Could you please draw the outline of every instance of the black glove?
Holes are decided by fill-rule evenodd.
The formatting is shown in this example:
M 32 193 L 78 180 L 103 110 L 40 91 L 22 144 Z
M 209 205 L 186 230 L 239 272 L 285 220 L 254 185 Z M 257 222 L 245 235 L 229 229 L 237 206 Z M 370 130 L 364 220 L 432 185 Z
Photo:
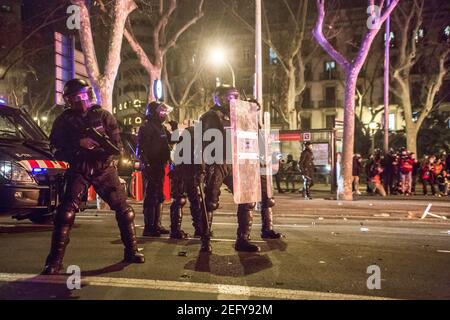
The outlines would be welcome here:
M 252 98 L 248 98 L 247 101 L 255 104 L 258 106 L 258 111 L 261 110 L 261 106 L 260 104 L 256 99 Z
M 171 121 L 169 121 L 170 127 L 171 125 L 171 130 L 174 131 L 176 131 L 178 128 L 178 122 L 177 122 L 173 120 Z

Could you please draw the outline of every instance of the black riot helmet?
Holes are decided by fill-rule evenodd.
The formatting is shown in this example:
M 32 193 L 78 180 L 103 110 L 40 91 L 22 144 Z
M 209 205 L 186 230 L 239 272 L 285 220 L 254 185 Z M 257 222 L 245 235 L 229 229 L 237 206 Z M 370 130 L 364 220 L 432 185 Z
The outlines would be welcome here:
M 80 111 L 84 112 L 91 107 L 95 100 L 95 96 L 94 92 L 92 88 L 85 80 L 77 79 L 73 79 L 66 82 L 63 91 L 63 96 L 64 100 L 69 107 L 76 111 Z
M 227 85 L 222 85 L 217 87 L 214 93 L 214 104 L 217 106 L 229 106 L 230 101 L 234 99 L 239 99 L 240 94 L 239 93 L 239 92 L 235 87 Z
M 158 103 L 160 102 L 153 101 L 148 104 L 146 108 L 146 118 L 150 120 L 153 119 L 163 122 L 165 121 L 169 113 L 173 112 L 173 108 L 163 103 Z

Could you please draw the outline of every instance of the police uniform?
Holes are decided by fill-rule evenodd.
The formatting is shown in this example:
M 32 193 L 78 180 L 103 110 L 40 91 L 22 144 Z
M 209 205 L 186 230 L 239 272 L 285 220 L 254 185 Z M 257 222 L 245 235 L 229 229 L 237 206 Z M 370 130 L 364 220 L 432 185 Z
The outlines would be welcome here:
M 145 225 L 143 235 L 159 237 L 162 234 L 167 234 L 170 232 L 161 225 L 162 209 L 162 204 L 165 198 L 163 192 L 165 172 L 165 167 L 170 160 L 170 133 L 163 124 L 164 120 L 159 117 L 156 110 L 161 104 L 152 101 L 147 108 L 147 118 L 144 124 L 140 128 L 138 134 L 138 155 L 141 161 L 144 176 L 145 192 L 143 207 L 144 207 L 144 219 Z
M 80 140 L 86 137 L 86 128 L 95 128 L 99 133 L 107 135 L 112 143 L 119 148 L 122 146 L 117 122 L 111 114 L 97 105 L 92 105 L 85 113 L 70 109 L 65 110 L 54 122 L 50 137 L 51 144 L 56 150 L 56 158 L 67 161 L 70 166 L 65 175 L 65 191 L 55 216 L 54 221 L 51 249 L 46 261 L 46 265 L 43 274 L 56 274 L 60 271 L 66 247 L 69 242 L 69 233 L 75 221 L 75 215 L 89 188 L 92 185 L 101 198 L 115 211 L 122 241 L 125 247 L 124 261 L 140 263 L 144 262 L 144 256 L 138 253 L 134 221 L 134 211 L 126 202 L 127 197 L 123 188 L 120 183 L 116 168 L 113 162 L 114 156 L 101 147 L 87 149 L 80 146 Z M 81 80 L 74 79 L 67 83 L 64 91 L 65 95 L 76 94 L 78 90 L 89 87 Z
M 201 236 L 200 223 L 200 219 L 202 212 L 202 202 L 200 192 L 200 184 L 203 180 L 203 170 L 201 164 L 195 164 L 194 159 L 194 153 L 195 149 L 194 140 L 194 127 L 189 127 L 184 130 L 185 134 L 181 135 L 179 140 L 173 152 L 184 161 L 188 160 L 187 163 L 176 162 L 170 173 L 172 202 L 170 209 L 171 215 L 171 238 L 182 239 L 189 236 L 181 228 L 183 212 L 181 212 L 189 199 L 193 227 L 195 231 L 194 236 Z M 184 137 L 190 137 L 190 156 L 182 153 L 189 151 L 182 146 L 187 146 L 187 142 L 182 144 Z
M 226 163 L 227 154 L 231 150 L 225 150 L 229 147 L 224 140 L 223 148 L 224 152 L 223 164 L 215 163 L 206 165 L 205 190 L 205 201 L 207 213 L 207 220 L 202 214 L 202 244 L 201 251 L 207 252 L 211 251 L 210 241 L 210 237 L 207 226 L 212 224 L 213 212 L 219 208 L 220 189 L 223 183 L 231 190 L 233 190 L 233 180 L 232 165 Z M 237 215 L 238 220 L 237 237 L 234 248 L 238 251 L 255 252 L 260 250 L 258 246 L 250 243 L 250 236 L 253 219 L 253 210 L 256 204 L 254 203 L 238 204 Z M 203 115 L 200 120 L 202 124 L 202 130 L 205 132 L 210 129 L 217 129 L 222 133 L 222 137 L 226 137 L 225 129 L 231 127 L 229 103 L 225 102 L 218 106 L 216 98 L 216 105 Z M 266 186 L 265 180 L 262 184 L 263 200 L 262 205 L 264 214 L 262 235 L 266 238 L 278 238 L 281 236 L 272 230 L 273 225 L 272 220 L 272 208 L 275 203 L 274 200 L 267 197 Z M 225 95 L 231 92 L 238 94 L 236 89 L 231 87 L 218 87 L 216 96 Z

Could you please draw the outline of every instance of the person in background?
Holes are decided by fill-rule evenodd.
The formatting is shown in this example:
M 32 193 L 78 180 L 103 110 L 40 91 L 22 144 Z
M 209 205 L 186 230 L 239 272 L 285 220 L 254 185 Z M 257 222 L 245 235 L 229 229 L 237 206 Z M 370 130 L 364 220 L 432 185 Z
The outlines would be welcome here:
M 353 158 L 352 177 L 352 184 L 353 190 L 357 195 L 361 195 L 361 193 L 359 190 L 359 184 L 361 171 L 362 163 L 362 158 L 360 154 L 355 154 Z
M 294 160 L 292 155 L 290 153 L 287 157 L 287 159 L 286 163 L 284 167 L 284 171 L 286 182 L 286 192 L 295 192 L 295 177 L 297 173 L 298 175 L 298 166 L 297 161 Z M 292 185 L 292 189 L 288 189 L 290 184 Z
M 444 194 L 445 190 L 445 168 L 444 163 L 440 157 L 436 159 L 436 161 L 434 174 L 435 172 L 435 181 L 438 187 L 438 191 L 437 195 L 440 197 Z
M 416 154 L 414 153 L 410 153 L 410 158 L 412 159 L 413 163 L 412 177 L 411 188 L 411 193 L 414 195 L 416 195 L 416 190 L 417 178 L 420 173 L 420 168 L 421 166 L 419 162 L 416 157 Z
M 380 156 L 375 156 L 374 160 L 371 167 L 370 174 L 370 178 L 371 184 L 373 185 L 374 195 L 377 191 L 381 196 L 385 197 L 387 195 L 383 185 L 382 182 L 382 174 L 384 170 Z
M 314 158 L 312 148 L 312 144 L 309 142 L 305 142 L 304 149 L 301 154 L 299 162 L 299 166 L 302 176 L 304 182 L 303 193 L 303 197 L 310 200 L 312 199 L 311 194 L 311 188 L 314 184 L 313 177 L 315 171 Z
M 403 195 L 410 196 L 412 191 L 411 184 L 412 186 L 412 179 L 413 163 L 414 163 L 406 149 L 402 149 L 400 158 L 399 163 L 399 168 L 401 179 L 400 178 L 401 184 L 401 192 Z
M 435 169 L 434 168 L 435 156 L 428 156 L 430 157 L 426 157 L 421 167 L 421 176 L 423 187 L 423 194 L 426 195 L 428 194 L 427 186 L 430 185 L 431 191 L 433 196 L 436 195 L 435 184 L 435 172 L 434 174 Z
M 279 163 L 279 168 L 275 175 L 274 174 L 275 178 L 276 186 L 278 193 L 284 193 L 284 192 L 281 187 L 281 181 L 282 177 L 284 174 L 284 168 L 285 162 L 280 156 Z
M 374 160 L 374 155 L 372 154 L 370 154 L 368 158 L 364 168 L 366 177 L 366 190 L 367 194 L 372 194 L 373 192 L 372 188 L 370 187 L 372 186 L 370 176 L 371 167 L 372 167 Z

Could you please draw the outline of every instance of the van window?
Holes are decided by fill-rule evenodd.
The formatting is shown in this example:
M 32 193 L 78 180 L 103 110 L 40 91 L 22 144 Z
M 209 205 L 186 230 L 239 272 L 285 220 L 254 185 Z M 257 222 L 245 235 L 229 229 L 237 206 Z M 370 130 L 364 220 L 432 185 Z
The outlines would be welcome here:
M 47 139 L 45 135 L 37 128 L 36 129 L 36 124 L 30 122 L 27 118 L 22 115 L 18 114 L 0 114 L 0 138 L 13 139 L 22 139 L 34 141 L 46 141 Z

